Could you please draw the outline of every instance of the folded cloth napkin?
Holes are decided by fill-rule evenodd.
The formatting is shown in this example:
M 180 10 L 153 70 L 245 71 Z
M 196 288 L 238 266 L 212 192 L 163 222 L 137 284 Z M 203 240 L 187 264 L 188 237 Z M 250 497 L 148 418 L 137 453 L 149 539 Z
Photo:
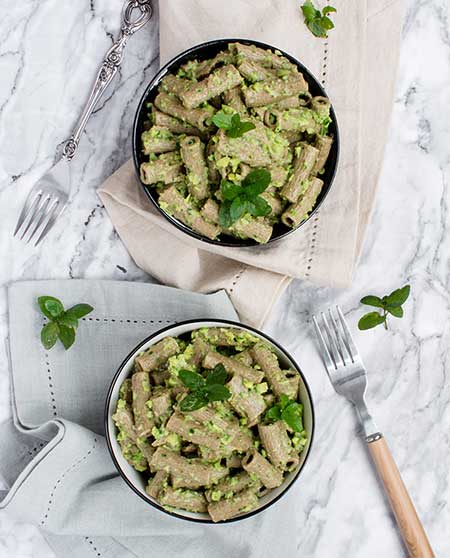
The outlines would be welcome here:
M 329 95 L 336 110 L 341 139 L 339 170 L 331 190 L 320 210 L 298 231 L 286 239 L 268 246 L 238 249 L 208 245 L 179 232 L 153 208 L 141 193 L 131 164 L 127 163 L 101 186 L 99 194 L 120 236 L 138 265 L 166 284 L 203 292 L 225 288 L 243 321 L 261 326 L 275 300 L 294 276 L 334 286 L 346 286 L 350 283 L 373 205 L 377 181 L 380 170 L 392 104 L 402 22 L 403 0 L 348 0 L 337 4 L 337 13 L 332 15 L 335 25 L 327 39 L 316 39 L 303 23 L 299 0 L 166 0 L 160 3 L 160 54 L 162 63 L 195 44 L 219 37 L 239 37 L 262 40 L 295 56 L 318 77 Z
M 195 294 L 157 285 L 108 281 L 70 280 L 13 283 L 8 292 L 10 333 L 9 342 L 12 377 L 12 399 L 14 420 L 0 425 L 0 476 L 8 489 L 0 493 L 0 508 L 20 520 L 36 524 L 57 556 L 63 558 L 134 558 L 138 557 L 221 558 L 232 556 L 246 558 L 268 556 L 267 549 L 278 550 L 287 557 L 296 554 L 294 500 L 288 495 L 266 512 L 233 525 L 204 526 L 170 517 L 156 510 L 135 495 L 118 474 L 109 455 L 103 435 L 103 412 L 107 390 L 118 365 L 139 341 L 160 328 L 186 319 L 201 318 L 237 319 L 237 315 L 224 291 L 211 295 Z M 60 297 L 67 306 L 81 302 L 91 303 L 95 310 L 83 319 L 77 334 L 75 345 L 67 353 L 60 345 L 47 352 L 39 343 L 39 332 L 44 321 L 36 306 L 36 298 L 44 293 Z

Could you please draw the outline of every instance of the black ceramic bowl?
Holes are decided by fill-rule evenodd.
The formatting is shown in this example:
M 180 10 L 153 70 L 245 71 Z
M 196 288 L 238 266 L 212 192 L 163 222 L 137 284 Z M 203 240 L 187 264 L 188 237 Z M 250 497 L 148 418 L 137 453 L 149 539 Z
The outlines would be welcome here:
M 312 96 L 327 96 L 319 82 L 303 64 L 292 56 L 271 45 L 252 40 L 240 39 L 218 39 L 194 46 L 178 55 L 162 67 L 147 87 L 138 105 L 133 128 L 133 157 L 137 176 L 148 198 L 160 213 L 177 228 L 190 236 L 207 243 L 222 246 L 236 247 L 251 246 L 262 246 L 251 239 L 241 239 L 221 234 L 217 239 L 212 240 L 203 236 L 164 211 L 158 204 L 155 189 L 143 184 L 140 180 L 139 168 L 141 163 L 146 161 L 142 152 L 141 135 L 144 130 L 144 122 L 148 120 L 146 103 L 153 102 L 158 93 L 159 84 L 167 73 L 176 73 L 180 67 L 188 61 L 193 59 L 204 60 L 214 57 L 219 52 L 227 49 L 228 44 L 238 42 L 259 47 L 264 49 L 277 50 L 299 68 L 308 84 Z M 316 212 L 326 197 L 331 187 L 337 168 L 339 152 L 339 135 L 336 117 L 333 107 L 331 107 L 331 113 L 332 122 L 329 127 L 329 132 L 333 135 L 334 140 L 330 154 L 325 167 L 325 171 L 321 178 L 325 183 L 316 204 L 306 220 L 294 229 L 287 227 L 281 223 L 275 225 L 272 237 L 268 244 L 283 238 L 302 227 Z
M 149 504 L 162 512 L 183 519 L 203 523 L 213 523 L 207 513 L 196 513 L 180 510 L 169 511 L 145 492 L 146 482 L 145 475 L 136 471 L 123 457 L 116 438 L 117 430 L 112 419 L 116 408 L 121 384 L 134 370 L 134 358 L 140 353 L 168 336 L 174 337 L 187 334 L 202 327 L 233 327 L 247 331 L 272 346 L 284 368 L 296 370 L 300 376 L 299 396 L 304 410 L 303 418 L 304 426 L 309 440 L 300 456 L 300 461 L 296 468 L 286 476 L 282 485 L 270 491 L 260 498 L 258 507 L 251 511 L 239 515 L 221 523 L 233 522 L 249 517 L 262 511 L 280 499 L 296 481 L 304 467 L 310 452 L 313 441 L 315 420 L 312 396 L 304 375 L 298 365 L 282 347 L 267 335 L 251 327 L 227 320 L 209 319 L 205 320 L 190 320 L 166 327 L 152 334 L 135 347 L 122 363 L 114 377 L 107 395 L 105 409 L 105 430 L 108 447 L 116 467 L 123 479 L 134 492 Z

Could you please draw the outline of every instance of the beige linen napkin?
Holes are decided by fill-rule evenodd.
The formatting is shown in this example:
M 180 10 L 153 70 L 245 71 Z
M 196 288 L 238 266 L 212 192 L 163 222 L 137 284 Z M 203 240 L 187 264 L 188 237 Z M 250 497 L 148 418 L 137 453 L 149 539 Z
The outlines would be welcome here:
M 340 131 L 341 149 L 338 173 L 328 196 L 319 211 L 302 227 L 283 241 L 264 247 L 239 248 L 218 247 L 200 242 L 178 231 L 155 211 L 140 190 L 131 162 L 127 163 L 102 185 L 99 194 L 120 236 L 138 265 L 164 283 L 202 292 L 226 289 L 243 321 L 260 327 L 275 301 L 293 276 L 333 286 L 348 286 L 359 254 L 373 203 L 391 111 L 403 12 L 403 0 L 347 0 L 335 3 L 338 11 L 333 17 L 335 25 L 327 40 L 315 38 L 304 25 L 298 0 L 165 0 L 160 5 L 161 65 L 186 48 L 210 39 L 228 37 L 262 40 L 290 53 L 306 65 L 324 86 L 335 108 Z

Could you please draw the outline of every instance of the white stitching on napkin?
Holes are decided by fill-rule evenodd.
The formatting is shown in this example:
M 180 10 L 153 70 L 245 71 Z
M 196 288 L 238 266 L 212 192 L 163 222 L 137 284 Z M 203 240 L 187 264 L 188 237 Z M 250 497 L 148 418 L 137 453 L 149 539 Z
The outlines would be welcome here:
M 229 292 L 230 294 L 233 293 L 234 288 L 243 275 L 247 269 L 247 266 L 245 266 L 236 274 L 230 288 L 229 287 Z
M 124 319 L 102 318 L 94 318 L 90 317 L 88 318 L 82 318 L 82 321 L 110 322 L 115 323 L 124 323 L 147 324 L 147 323 L 151 324 L 160 323 L 175 324 L 176 322 L 172 320 L 140 320 Z
M 315 253 L 317 232 L 319 221 L 320 214 L 318 211 L 313 218 L 313 224 L 311 237 L 310 244 L 308 252 L 307 261 L 307 265 L 305 274 L 305 278 L 309 278 Z M 326 83 L 327 74 L 328 52 L 328 42 L 327 38 L 324 42 L 323 55 L 322 61 L 321 76 L 321 83 L 324 87 Z
M 51 397 L 52 413 L 54 417 L 57 417 L 57 410 L 55 396 L 53 389 L 53 382 L 51 370 L 49 360 L 49 356 L 47 352 L 45 355 L 45 359 L 47 367 L 48 377 L 48 385 Z
M 102 555 L 98 550 L 94 544 L 92 540 L 87 537 L 84 537 L 87 542 L 88 542 L 92 549 L 93 550 L 97 553 L 97 557 L 101 557 Z
M 48 517 L 53 501 L 54 495 L 56 491 L 57 487 L 62 481 L 65 476 L 74 469 L 79 464 L 85 460 L 92 452 L 95 448 L 98 440 L 94 437 L 94 444 L 85 455 L 70 466 L 61 476 L 56 482 L 50 494 L 50 498 L 49 498 L 47 511 L 44 516 L 41 522 L 41 525 L 44 525 Z

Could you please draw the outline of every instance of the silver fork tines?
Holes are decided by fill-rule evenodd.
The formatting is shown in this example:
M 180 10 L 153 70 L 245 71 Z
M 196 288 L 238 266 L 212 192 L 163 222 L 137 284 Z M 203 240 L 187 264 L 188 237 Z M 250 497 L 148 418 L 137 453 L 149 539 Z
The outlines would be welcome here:
M 336 305 L 336 317 L 330 308 L 326 315 L 323 311 L 320 316 L 320 321 L 313 315 L 313 320 L 321 351 L 322 356 L 329 378 L 336 392 L 344 396 L 355 405 L 367 436 L 374 434 L 377 430 L 373 420 L 367 409 L 365 398 L 365 394 L 367 386 L 367 376 L 365 367 L 358 352 L 343 314 L 340 308 Z
M 27 243 L 35 240 L 34 244 L 36 247 L 54 223 L 64 208 L 67 200 L 67 195 L 62 192 L 54 190 L 52 191 L 44 188 L 38 183 L 31 191 L 25 203 L 19 218 L 14 232 L 14 236 L 18 236 Z

